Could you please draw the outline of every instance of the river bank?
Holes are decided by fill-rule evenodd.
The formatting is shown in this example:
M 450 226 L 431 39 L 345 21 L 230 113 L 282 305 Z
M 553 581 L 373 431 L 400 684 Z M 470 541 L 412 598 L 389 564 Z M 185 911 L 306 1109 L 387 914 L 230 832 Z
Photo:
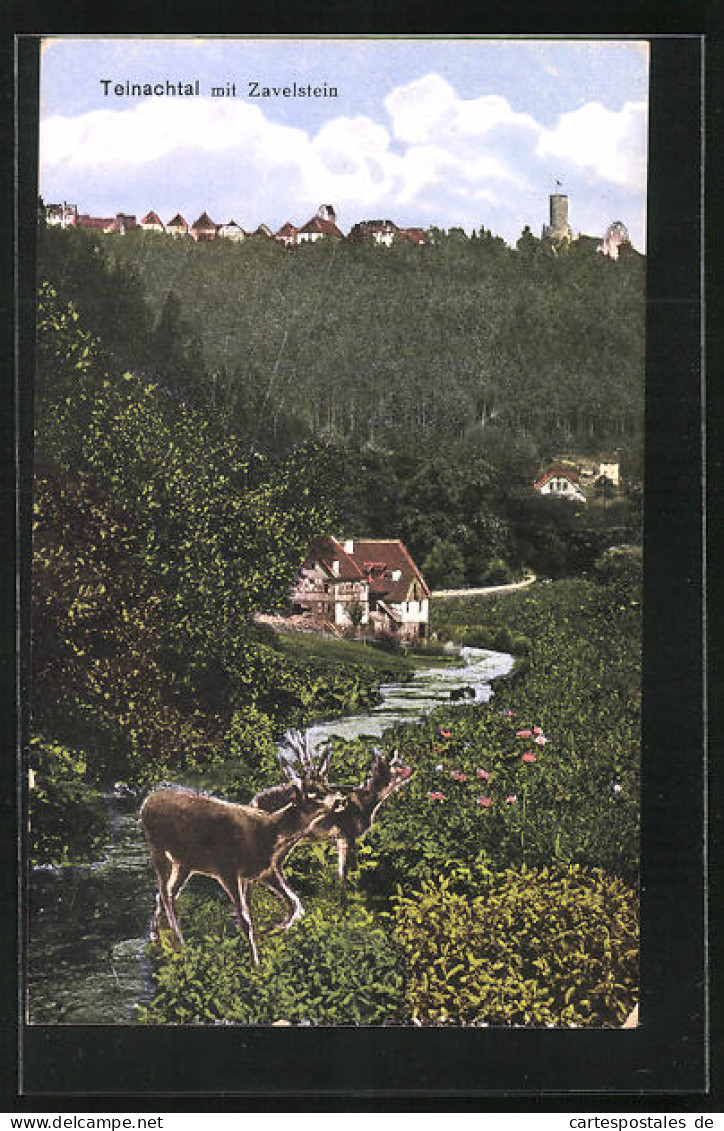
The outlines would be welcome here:
M 38 868 L 31 872 L 29 887 L 29 917 L 28 1014 L 32 1023 L 93 1024 L 133 1024 L 137 1003 L 147 1000 L 152 990 L 150 967 L 145 954 L 148 927 L 155 897 L 155 883 L 137 816 L 138 799 L 120 792 L 106 796 L 110 819 L 110 835 L 97 864 Z M 417 722 L 441 705 L 488 703 L 495 680 L 513 670 L 514 657 L 467 648 L 459 654 L 462 664 L 448 661 L 416 670 L 410 679 L 382 685 L 379 704 L 366 713 L 316 723 L 308 730 L 313 745 L 329 740 L 351 741 L 363 737 L 379 737 L 390 727 Z

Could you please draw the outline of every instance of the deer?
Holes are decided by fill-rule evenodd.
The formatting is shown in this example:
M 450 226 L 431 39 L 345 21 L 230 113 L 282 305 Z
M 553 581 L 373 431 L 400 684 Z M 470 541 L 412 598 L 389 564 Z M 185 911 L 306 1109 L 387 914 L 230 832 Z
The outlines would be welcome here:
M 314 840 L 335 839 L 337 848 L 339 881 L 344 887 L 348 873 L 356 861 L 356 841 L 369 830 L 380 807 L 392 794 L 406 784 L 413 772 L 401 759 L 399 751 L 396 747 L 391 756 L 386 758 L 379 750 L 374 751 L 371 766 L 365 783 L 346 792 L 345 804 L 322 816 L 306 834 Z M 316 757 L 310 750 L 308 740 L 296 732 L 290 732 L 286 737 L 293 756 L 283 760 L 283 769 L 288 781 L 264 790 L 253 797 L 249 805 L 271 813 L 289 803 L 299 782 L 319 789 L 328 786 L 327 778 L 331 751 Z
M 305 913 L 301 901 L 288 884 L 282 872 L 282 864 L 294 847 L 320 823 L 346 807 L 346 799 L 341 792 L 304 784 L 294 788 L 287 801 L 273 812 L 224 800 L 181 786 L 161 787 L 150 794 L 143 803 L 140 816 L 158 884 L 155 910 L 151 927 L 151 938 L 158 940 L 161 917 L 163 913 L 177 946 L 184 947 L 184 939 L 176 917 L 175 898 L 193 874 L 207 875 L 216 880 L 228 896 L 239 932 L 246 936 L 254 967 L 260 963 L 248 901 L 248 886 L 256 881 L 275 894 L 288 908 L 287 917 L 272 930 L 286 930 Z

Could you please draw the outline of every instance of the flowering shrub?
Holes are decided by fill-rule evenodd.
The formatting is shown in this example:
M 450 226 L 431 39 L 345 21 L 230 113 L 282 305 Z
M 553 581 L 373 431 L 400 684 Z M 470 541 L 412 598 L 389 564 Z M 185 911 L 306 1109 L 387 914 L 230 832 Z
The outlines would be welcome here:
M 479 894 L 471 898 L 454 890 L 451 877 L 439 876 L 411 894 L 394 898 L 393 938 L 404 954 L 407 985 L 405 1000 L 407 1018 L 422 1024 L 549 1026 L 619 1026 L 637 1000 L 637 903 L 634 891 L 601 871 L 574 867 L 516 871 L 479 878 Z

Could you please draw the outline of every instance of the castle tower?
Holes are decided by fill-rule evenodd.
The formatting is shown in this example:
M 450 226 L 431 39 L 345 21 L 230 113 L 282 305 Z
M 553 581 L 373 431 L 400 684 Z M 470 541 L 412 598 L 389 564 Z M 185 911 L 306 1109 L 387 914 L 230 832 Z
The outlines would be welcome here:
M 559 192 L 550 195 L 550 224 L 542 227 L 542 238 L 547 238 L 553 240 L 571 240 L 573 236 L 569 221 L 569 203 L 568 196 Z

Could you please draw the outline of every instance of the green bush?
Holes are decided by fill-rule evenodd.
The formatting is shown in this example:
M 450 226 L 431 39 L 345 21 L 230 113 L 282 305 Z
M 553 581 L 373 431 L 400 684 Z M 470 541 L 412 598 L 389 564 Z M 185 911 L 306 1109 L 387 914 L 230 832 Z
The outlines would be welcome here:
M 622 1024 L 637 999 L 637 901 L 634 891 L 597 869 L 586 871 L 575 866 L 546 868 L 539 871 L 508 871 L 500 876 L 483 878 L 483 892 L 472 899 L 455 891 L 449 876 L 422 885 L 422 890 L 395 900 L 393 939 L 404 950 L 407 981 L 406 1008 L 408 1019 L 423 1024 L 526 1026 L 617 1026 Z
M 253 968 L 246 942 L 239 936 L 210 934 L 176 952 L 164 947 L 156 972 L 157 994 L 147 1006 L 139 1007 L 139 1022 L 149 1024 L 270 1024 L 276 1022 L 311 1025 L 379 1025 L 395 1018 L 401 1009 L 404 987 L 399 953 L 369 913 L 357 905 L 345 920 L 336 918 L 317 907 L 286 933 L 259 941 L 260 966 Z
M 30 843 L 31 864 L 84 862 L 98 858 L 107 835 L 107 822 L 100 793 L 85 780 L 86 764 L 81 756 L 59 744 L 38 737 L 31 740 L 30 765 L 33 783 L 29 793 Z

